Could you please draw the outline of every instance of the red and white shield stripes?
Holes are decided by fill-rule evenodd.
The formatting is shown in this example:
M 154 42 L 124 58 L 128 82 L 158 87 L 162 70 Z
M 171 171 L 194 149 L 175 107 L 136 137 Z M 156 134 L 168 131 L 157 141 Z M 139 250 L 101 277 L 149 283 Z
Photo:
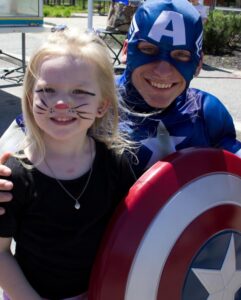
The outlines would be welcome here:
M 158 162 L 152 167 L 134 184 L 125 200 L 118 208 L 107 230 L 92 273 L 89 292 L 89 300 L 182 300 L 182 292 L 186 276 L 195 255 L 209 238 L 219 232 L 227 230 L 241 233 L 241 159 L 226 151 L 214 149 L 187 149 L 170 155 L 163 161 Z

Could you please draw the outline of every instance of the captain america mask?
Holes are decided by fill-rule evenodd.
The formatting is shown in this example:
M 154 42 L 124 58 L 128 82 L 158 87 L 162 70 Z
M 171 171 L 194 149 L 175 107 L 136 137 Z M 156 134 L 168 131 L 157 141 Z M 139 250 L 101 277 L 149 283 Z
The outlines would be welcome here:
M 149 0 L 142 5 L 137 11 L 133 18 L 128 34 L 128 44 L 127 63 L 126 76 L 129 77 L 134 69 L 143 65 L 157 61 L 163 60 L 168 62 L 174 66 L 188 83 L 191 81 L 201 58 L 202 46 L 202 38 L 203 34 L 201 17 L 192 5 L 186 0 Z M 141 41 L 147 42 L 155 46 L 156 50 L 152 53 L 146 53 L 140 50 L 138 46 Z M 175 57 L 178 50 L 184 50 L 190 54 L 189 60 L 181 61 Z

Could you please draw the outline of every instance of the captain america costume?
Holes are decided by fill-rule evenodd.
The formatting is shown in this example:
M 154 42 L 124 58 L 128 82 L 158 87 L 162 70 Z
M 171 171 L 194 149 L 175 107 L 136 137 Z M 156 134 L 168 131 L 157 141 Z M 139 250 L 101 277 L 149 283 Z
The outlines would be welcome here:
M 137 153 L 139 163 L 133 166 L 138 175 L 162 158 L 175 151 L 191 147 L 212 147 L 224 149 L 241 156 L 241 143 L 236 140 L 236 135 L 232 117 L 222 103 L 214 96 L 206 92 L 188 87 L 192 79 L 201 57 L 202 45 L 202 26 L 200 17 L 186 1 L 174 0 L 165 0 L 156 2 L 149 0 L 138 9 L 133 19 L 128 35 L 127 67 L 123 74 L 117 81 L 124 105 L 128 108 L 120 124 L 122 130 L 128 133 L 133 141 L 139 142 L 140 146 Z M 162 110 L 149 106 L 132 83 L 131 78 L 132 72 L 138 67 L 158 60 L 164 60 L 173 65 L 186 80 L 186 88 L 172 103 L 169 107 Z M 193 56 L 190 62 L 177 62 L 170 55 L 171 51 L 178 49 L 189 50 Z M 140 52 L 137 46 L 140 41 L 146 41 L 159 47 L 159 54 L 151 56 Z
M 128 133 L 132 140 L 139 142 L 140 144 L 137 154 L 139 160 L 138 164 L 133 166 L 137 174 L 140 174 L 156 162 L 172 152 L 191 147 L 212 147 L 224 149 L 241 156 L 241 143 L 237 141 L 233 122 L 231 116 L 219 100 L 215 97 L 205 92 L 193 88 L 189 88 L 165 110 L 148 118 L 129 113 L 126 120 L 121 124 L 122 129 Z

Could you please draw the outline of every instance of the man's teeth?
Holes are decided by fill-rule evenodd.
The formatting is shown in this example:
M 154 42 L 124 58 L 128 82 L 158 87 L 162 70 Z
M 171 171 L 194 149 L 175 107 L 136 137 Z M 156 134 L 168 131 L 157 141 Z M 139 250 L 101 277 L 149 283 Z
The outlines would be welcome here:
M 153 81 L 150 82 L 153 87 L 160 88 L 160 89 L 167 88 L 171 88 L 172 86 L 172 84 L 167 84 L 163 83 L 151 82 Z

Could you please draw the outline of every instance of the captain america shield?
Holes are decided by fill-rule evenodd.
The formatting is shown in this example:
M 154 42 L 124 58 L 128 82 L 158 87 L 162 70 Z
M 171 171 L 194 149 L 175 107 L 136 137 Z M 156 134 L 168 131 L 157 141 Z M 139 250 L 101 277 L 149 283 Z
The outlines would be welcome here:
M 187 149 L 168 156 L 165 160 L 158 162 L 152 167 L 134 184 L 126 198 L 118 208 L 109 226 L 97 257 L 90 281 L 89 298 L 91 300 L 181 300 L 236 300 L 241 299 L 241 159 L 230 153 L 223 150 L 211 149 Z

